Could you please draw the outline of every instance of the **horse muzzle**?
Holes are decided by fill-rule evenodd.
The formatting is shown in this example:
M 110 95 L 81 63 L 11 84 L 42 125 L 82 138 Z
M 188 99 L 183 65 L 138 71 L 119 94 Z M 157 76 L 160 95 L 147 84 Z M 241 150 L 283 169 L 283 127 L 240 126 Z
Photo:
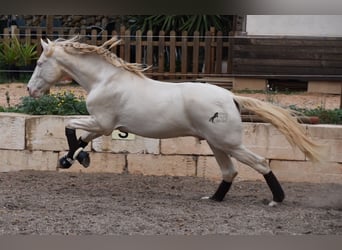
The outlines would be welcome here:
M 27 90 L 29 94 L 29 96 L 34 97 L 36 97 L 36 90 L 31 89 L 33 88 L 27 87 Z
M 36 98 L 40 97 L 44 94 L 41 90 L 28 87 L 27 86 L 27 90 L 30 96 L 34 98 Z

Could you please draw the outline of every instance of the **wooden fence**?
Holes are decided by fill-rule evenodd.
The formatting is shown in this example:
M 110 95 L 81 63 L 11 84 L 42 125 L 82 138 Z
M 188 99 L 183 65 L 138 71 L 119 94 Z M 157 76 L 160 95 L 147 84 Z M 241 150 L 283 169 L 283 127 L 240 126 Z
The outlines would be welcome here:
M 163 80 L 172 79 L 195 79 L 206 77 L 219 78 L 237 76 L 257 77 L 267 79 L 284 79 L 317 80 L 328 79 L 342 81 L 342 38 L 292 37 L 283 37 L 223 36 L 222 32 L 218 32 L 213 29 L 207 31 L 203 37 L 197 32 L 190 36 L 185 32 L 178 36 L 174 30 L 167 34 L 161 30 L 157 36 L 150 31 L 144 36 L 140 30 L 133 33 L 124 27 L 118 32 L 114 31 L 110 35 L 106 30 L 69 28 L 54 28 L 47 34 L 47 27 L 18 28 L 12 25 L 12 28 L 6 28 L 0 38 L 0 42 L 8 42 L 11 36 L 16 36 L 23 43 L 37 44 L 38 55 L 41 53 L 40 38 L 48 38 L 52 40 L 59 38 L 70 38 L 78 34 L 82 40 L 80 41 L 99 46 L 116 34 L 122 43 L 112 50 L 120 57 L 127 61 L 141 63 L 153 66 L 145 73 L 150 77 Z
M 207 76 L 224 76 L 229 74 L 229 44 L 228 37 L 223 37 L 221 32 L 217 32 L 213 29 L 206 32 L 205 36 L 201 36 L 196 31 L 193 36 L 188 36 L 187 32 L 183 32 L 179 37 L 174 30 L 166 35 L 164 31 L 160 31 L 158 36 L 154 36 L 150 30 L 145 35 L 139 30 L 132 35 L 131 31 L 122 26 L 120 32 L 113 31 L 113 34 L 108 34 L 106 30 L 102 31 L 97 30 L 54 28 L 51 34 L 47 34 L 45 27 L 19 29 L 15 27 L 4 29 L 3 35 L 0 39 L 4 42 L 8 42 L 11 36 L 16 36 L 22 43 L 37 44 L 38 55 L 42 50 L 40 43 L 40 38 L 48 38 L 52 40 L 59 38 L 63 38 L 67 39 L 76 35 L 80 36 L 82 42 L 84 42 L 95 45 L 100 45 L 116 34 L 121 41 L 120 45 L 113 49 L 113 52 L 125 60 L 131 62 L 141 63 L 153 66 L 146 73 L 149 77 L 160 79 L 194 79 Z
M 307 37 L 289 36 L 283 37 L 279 36 L 267 37 L 259 37 L 247 36 L 245 37 L 236 37 L 231 43 L 232 59 L 232 73 L 238 75 L 251 75 L 266 78 L 276 78 L 314 80 L 342 80 L 342 38 L 326 37 Z

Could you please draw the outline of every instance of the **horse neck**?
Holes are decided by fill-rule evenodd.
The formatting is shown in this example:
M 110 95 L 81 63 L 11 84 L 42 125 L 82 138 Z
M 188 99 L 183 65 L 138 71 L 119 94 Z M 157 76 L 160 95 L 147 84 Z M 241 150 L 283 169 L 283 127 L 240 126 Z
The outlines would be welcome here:
M 60 60 L 58 60 L 63 69 L 63 71 L 74 79 L 78 83 L 89 93 L 96 85 L 100 83 L 105 79 L 111 78 L 117 73 L 117 69 L 111 65 L 103 58 L 95 54 L 70 54 L 63 51 L 63 55 L 59 56 Z

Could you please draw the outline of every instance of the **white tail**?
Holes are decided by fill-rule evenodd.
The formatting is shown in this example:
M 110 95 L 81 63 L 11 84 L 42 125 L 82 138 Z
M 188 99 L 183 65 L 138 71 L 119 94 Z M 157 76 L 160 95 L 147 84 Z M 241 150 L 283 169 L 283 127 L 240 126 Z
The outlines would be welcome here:
M 310 160 L 315 161 L 321 161 L 324 155 L 323 145 L 317 143 L 312 140 L 306 135 L 304 127 L 299 124 L 296 117 L 294 116 L 295 112 L 290 111 L 272 104 L 258 100 L 254 98 L 239 96 L 234 96 L 234 100 L 238 102 L 240 106 L 245 108 L 253 112 L 277 128 L 284 135 L 291 145 L 296 145 L 301 151 L 307 155 Z

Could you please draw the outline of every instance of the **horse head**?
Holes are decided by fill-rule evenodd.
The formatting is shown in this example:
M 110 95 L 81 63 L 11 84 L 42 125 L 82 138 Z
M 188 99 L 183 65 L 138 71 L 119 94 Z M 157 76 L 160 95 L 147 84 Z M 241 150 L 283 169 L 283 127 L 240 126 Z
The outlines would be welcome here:
M 43 50 L 32 75 L 28 83 L 27 89 L 31 97 L 39 97 L 48 92 L 52 85 L 56 82 L 63 77 L 64 73 L 55 56 L 54 55 L 54 43 L 49 40 L 46 44 L 41 38 L 41 43 Z

